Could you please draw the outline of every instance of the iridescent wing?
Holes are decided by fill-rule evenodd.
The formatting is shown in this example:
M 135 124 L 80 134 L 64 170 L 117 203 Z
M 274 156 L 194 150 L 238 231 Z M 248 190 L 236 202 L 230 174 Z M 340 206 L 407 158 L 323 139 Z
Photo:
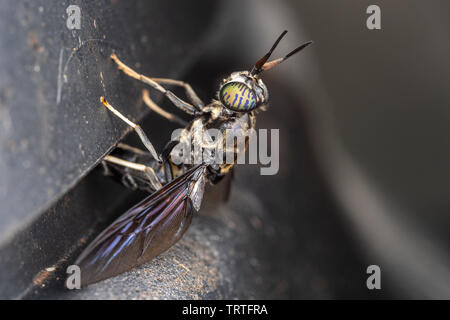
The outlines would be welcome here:
M 190 195 L 194 183 L 200 178 L 204 171 L 205 166 L 196 166 L 172 181 L 156 192 L 149 196 L 122 215 L 108 227 L 84 250 L 75 263 L 81 270 L 81 282 L 82 286 L 102 280 L 119 274 L 152 259 L 169 248 L 180 239 L 190 224 L 194 210 Z

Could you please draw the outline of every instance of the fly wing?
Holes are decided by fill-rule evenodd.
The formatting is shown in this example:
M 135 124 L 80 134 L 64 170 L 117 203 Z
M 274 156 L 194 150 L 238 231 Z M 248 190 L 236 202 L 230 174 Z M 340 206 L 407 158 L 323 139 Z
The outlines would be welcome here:
M 81 282 L 83 286 L 92 283 L 117 275 L 134 267 L 148 261 L 166 250 L 180 239 L 190 224 L 193 212 L 193 206 L 190 197 L 191 187 L 204 171 L 205 166 L 196 166 L 184 174 L 149 196 L 122 215 L 108 227 L 84 250 L 75 263 L 81 270 Z

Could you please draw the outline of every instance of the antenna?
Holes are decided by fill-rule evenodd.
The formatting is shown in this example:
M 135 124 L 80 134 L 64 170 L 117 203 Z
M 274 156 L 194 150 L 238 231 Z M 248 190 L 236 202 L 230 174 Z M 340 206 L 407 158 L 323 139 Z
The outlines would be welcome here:
M 312 41 L 308 41 L 295 49 L 286 55 L 285 57 L 274 60 L 267 62 L 273 52 L 281 40 L 287 32 L 285 29 L 275 42 L 269 52 L 256 62 L 254 66 L 250 72 L 250 75 L 256 75 L 262 72 L 270 69 L 277 65 L 286 60 L 293 55 L 297 53 L 313 43 Z
M 285 29 L 275 42 L 272 47 L 267 54 L 262 57 L 261 59 L 256 62 L 250 73 L 251 74 L 257 74 L 261 72 L 262 71 L 262 67 L 266 62 L 269 58 L 281 40 L 285 35 L 288 31 L 286 30 Z
M 261 68 L 261 71 L 265 71 L 270 69 L 288 59 L 288 58 L 302 50 L 314 42 L 312 41 L 308 41 L 297 48 L 295 49 L 284 57 L 279 59 L 273 60 L 264 64 Z

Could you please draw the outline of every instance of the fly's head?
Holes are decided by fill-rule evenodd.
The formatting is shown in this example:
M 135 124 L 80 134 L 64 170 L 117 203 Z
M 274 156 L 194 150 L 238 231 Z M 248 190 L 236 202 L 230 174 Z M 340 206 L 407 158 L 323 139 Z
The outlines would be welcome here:
M 218 94 L 218 98 L 224 107 L 233 112 L 249 112 L 268 103 L 269 98 L 269 94 L 266 86 L 260 77 L 260 74 L 264 71 L 268 70 L 279 64 L 306 47 L 312 43 L 312 41 L 306 42 L 282 58 L 270 61 L 267 61 L 276 47 L 287 31 L 284 31 L 278 38 L 268 53 L 258 60 L 250 71 L 245 71 L 235 72 L 222 81 Z
M 249 112 L 263 105 L 267 104 L 269 96 L 267 88 L 261 79 L 256 75 L 251 75 L 249 71 L 233 72 L 229 77 L 223 80 L 218 93 L 221 103 L 228 109 L 235 112 Z

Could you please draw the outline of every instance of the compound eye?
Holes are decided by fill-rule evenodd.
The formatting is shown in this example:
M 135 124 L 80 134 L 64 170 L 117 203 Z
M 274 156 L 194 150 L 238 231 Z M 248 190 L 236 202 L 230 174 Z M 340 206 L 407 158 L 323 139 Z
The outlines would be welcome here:
M 256 101 L 256 95 L 254 91 L 249 88 L 246 84 L 239 82 L 231 82 L 224 85 L 221 90 L 219 96 L 222 103 L 229 109 L 235 111 L 239 111 L 244 112 L 249 111 L 253 109 L 257 106 Z

